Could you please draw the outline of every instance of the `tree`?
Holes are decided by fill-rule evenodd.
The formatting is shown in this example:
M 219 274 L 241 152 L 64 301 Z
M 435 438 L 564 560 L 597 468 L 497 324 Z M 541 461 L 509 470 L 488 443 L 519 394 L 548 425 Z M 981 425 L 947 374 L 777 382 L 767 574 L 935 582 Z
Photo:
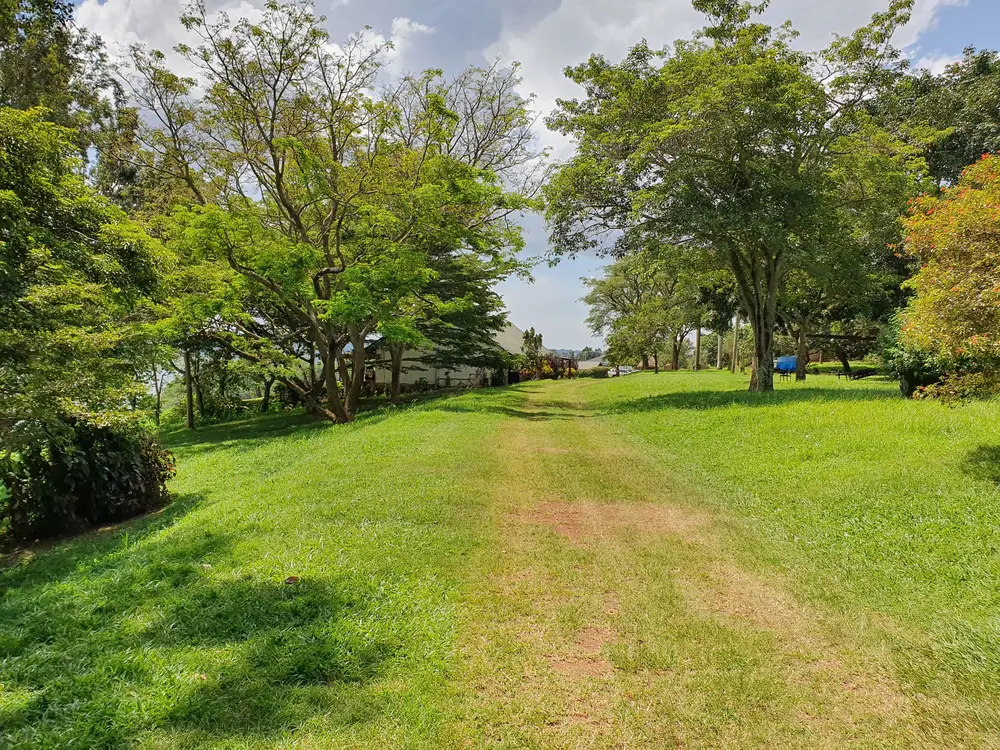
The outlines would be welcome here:
M 9 448 L 12 431 L 59 419 L 67 413 L 126 409 L 133 394 L 143 392 L 136 380 L 133 354 L 144 345 L 131 318 L 143 297 L 152 293 L 157 285 L 159 253 L 155 243 L 119 209 L 97 195 L 83 180 L 75 131 L 47 122 L 44 110 L 1 109 L 0 118 L 0 256 L 4 272 L 0 281 L 0 433 Z
M 180 47 L 197 72 L 196 78 L 181 78 L 164 69 L 162 56 L 136 48 L 133 55 L 137 78 L 132 87 L 139 103 L 155 113 L 159 127 L 140 130 L 145 167 L 189 191 L 191 205 L 175 208 L 170 246 L 185 260 L 203 264 L 214 277 L 214 285 L 183 302 L 188 317 L 202 320 L 201 333 L 274 375 L 309 406 L 336 423 L 353 420 L 364 383 L 368 339 L 382 331 L 397 341 L 420 339 L 416 319 L 398 312 L 412 308 L 437 275 L 427 249 L 440 248 L 481 256 L 512 254 L 519 231 L 514 225 L 490 220 L 525 208 L 529 202 L 506 188 L 495 175 L 447 155 L 458 119 L 439 94 L 428 95 L 419 107 L 406 110 L 398 99 L 372 96 L 386 51 L 359 35 L 335 47 L 307 3 L 281 4 L 271 2 L 259 22 L 210 20 L 203 4 L 195 4 L 182 22 L 202 40 L 197 48 Z M 302 351 L 319 361 L 325 400 L 302 384 Z M 429 87 L 436 74 L 428 73 L 422 79 Z
M 98 128 L 113 114 L 114 102 L 108 98 L 116 93 L 116 86 L 100 39 L 73 24 L 74 3 L 67 0 L 0 0 L 0 106 L 21 109 L 44 108 L 47 119 L 75 131 L 74 140 L 81 152 L 94 143 Z
M 920 260 L 921 268 L 909 284 L 916 294 L 905 314 L 902 330 L 904 342 L 953 364 L 955 370 L 949 387 L 958 392 L 993 392 L 998 389 L 997 366 L 1000 362 L 1000 202 L 1000 156 L 985 156 L 964 173 L 956 186 L 946 189 L 940 197 L 927 195 L 914 202 L 912 213 L 906 223 L 906 250 Z
M 975 163 L 983 154 L 1000 151 L 1000 54 L 991 50 L 978 50 L 971 47 L 966 49 L 962 58 L 937 75 L 923 69 L 900 77 L 893 86 L 868 102 L 868 106 L 874 117 L 886 127 L 897 131 L 904 137 L 923 144 L 930 174 L 939 186 L 953 185 L 967 167 Z
M 590 292 L 582 299 L 591 307 L 588 322 L 593 334 L 608 334 L 609 349 L 619 361 L 643 361 L 643 368 L 648 368 L 648 359 L 653 356 L 658 373 L 660 354 L 666 349 L 670 350 L 673 369 L 678 369 L 683 341 L 694 328 L 701 312 L 697 305 L 698 275 L 694 269 L 682 267 L 678 262 L 681 258 L 677 254 L 658 248 L 648 248 L 626 256 L 607 267 L 604 277 L 599 279 L 583 279 Z
M 536 378 L 540 378 L 542 373 L 543 361 L 542 355 L 543 351 L 542 336 L 540 333 L 536 333 L 533 327 L 523 333 L 522 342 L 522 358 L 524 365 L 524 369 L 531 371 Z
M 498 369 L 506 367 L 510 356 L 496 343 L 496 336 L 508 323 L 502 299 L 492 289 L 513 273 L 525 273 L 527 265 L 517 261 L 512 253 L 495 251 L 469 255 L 461 246 L 426 248 L 434 276 L 424 291 L 399 313 L 406 320 L 416 320 L 416 330 L 406 325 L 394 332 L 392 325 L 383 325 L 391 372 L 390 396 L 393 403 L 399 403 L 403 366 L 453 369 L 463 367 Z M 383 95 L 401 111 L 396 133 L 402 142 L 413 148 L 422 142 L 420 113 L 432 110 L 440 101 L 456 119 L 439 146 L 449 157 L 476 169 L 488 170 L 503 180 L 517 185 L 520 192 L 529 197 L 539 190 L 543 153 L 537 150 L 532 128 L 536 120 L 528 100 L 516 93 L 521 81 L 517 65 L 504 68 L 498 61 L 487 67 L 471 66 L 449 81 L 435 75 L 407 76 Z M 521 250 L 520 230 L 512 223 L 513 206 L 483 218 L 484 225 L 492 223 L 511 249 Z M 403 361 L 407 348 L 420 353 Z
M 842 223 L 848 212 L 862 210 L 872 195 L 866 187 L 873 177 L 904 178 L 920 170 L 917 161 L 900 140 L 874 125 L 862 104 L 900 74 L 900 54 L 889 45 L 894 31 L 909 18 L 910 0 L 894 0 L 888 12 L 876 15 L 870 25 L 836 41 L 823 53 L 805 54 L 790 47 L 794 33 L 788 24 L 777 30 L 758 22 L 753 15 L 762 8 L 727 0 L 695 0 L 694 6 L 708 15 L 711 23 L 691 40 L 679 40 L 673 49 L 654 51 L 644 43 L 637 45 L 619 65 L 596 56 L 566 74 L 588 92 L 584 100 L 561 101 L 548 126 L 576 139 L 578 153 L 560 168 L 547 189 L 548 213 L 555 253 L 571 255 L 589 248 L 626 250 L 639 237 L 650 237 L 679 253 L 691 251 L 713 254 L 718 267 L 730 269 L 754 332 L 754 391 L 773 390 L 773 343 L 781 284 L 788 270 L 802 267 L 830 239 L 850 232 Z

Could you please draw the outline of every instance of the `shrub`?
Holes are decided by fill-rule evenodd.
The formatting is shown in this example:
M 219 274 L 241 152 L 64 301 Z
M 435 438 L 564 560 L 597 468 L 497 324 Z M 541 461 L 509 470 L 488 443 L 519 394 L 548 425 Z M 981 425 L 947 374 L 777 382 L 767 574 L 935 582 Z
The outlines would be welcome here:
M 879 343 L 881 362 L 887 374 L 898 379 L 902 395 L 910 399 L 919 389 L 941 382 L 948 370 L 948 364 L 939 356 L 918 349 L 904 339 L 901 334 L 900 321 L 897 316 L 883 331 Z
M 598 367 L 585 370 L 580 370 L 577 377 L 586 378 L 596 378 L 598 379 L 607 378 L 610 368 L 604 367 Z
M 132 420 L 113 417 L 69 416 L 57 422 L 20 425 L 16 449 L 0 459 L 0 475 L 8 491 L 0 501 L 0 525 L 10 537 L 22 540 L 53 536 L 76 531 L 99 524 L 122 520 L 159 508 L 170 501 L 165 482 L 174 474 L 173 456 L 161 446 L 156 438 Z

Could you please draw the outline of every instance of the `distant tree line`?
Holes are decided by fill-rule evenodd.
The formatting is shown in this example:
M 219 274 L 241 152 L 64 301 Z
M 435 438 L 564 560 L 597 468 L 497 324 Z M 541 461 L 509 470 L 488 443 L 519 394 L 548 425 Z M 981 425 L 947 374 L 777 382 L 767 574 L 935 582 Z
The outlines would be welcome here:
M 566 73 L 586 91 L 584 98 L 562 101 L 547 124 L 577 142 L 576 154 L 559 168 L 545 189 L 554 257 L 596 251 L 614 259 L 602 278 L 586 280 L 591 329 L 605 336 L 612 354 L 622 361 L 668 360 L 676 368 L 688 338 L 706 327 L 723 335 L 741 320 L 750 327 L 752 391 L 773 389 L 772 363 L 783 341 L 793 340 L 799 380 L 805 378 L 810 349 L 822 349 L 843 360 L 881 348 L 891 369 L 909 383 L 963 382 L 967 390 L 992 380 L 997 357 L 985 342 L 994 340 L 996 262 L 987 230 L 996 220 L 990 200 L 995 170 L 980 157 L 1000 149 L 1000 59 L 996 53 L 972 50 L 941 74 L 913 70 L 890 39 L 910 19 L 911 0 L 894 0 L 867 25 L 816 53 L 805 53 L 792 46 L 793 28 L 764 25 L 755 6 L 726 0 L 693 0 L 708 22 L 695 36 L 661 49 L 639 44 L 618 64 L 597 55 Z

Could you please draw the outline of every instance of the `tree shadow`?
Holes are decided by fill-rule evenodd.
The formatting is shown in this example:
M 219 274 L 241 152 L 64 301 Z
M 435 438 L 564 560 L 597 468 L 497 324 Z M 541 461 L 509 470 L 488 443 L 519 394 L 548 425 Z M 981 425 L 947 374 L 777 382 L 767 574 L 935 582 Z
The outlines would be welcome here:
M 180 736 L 216 739 L 277 735 L 292 730 L 321 714 L 346 723 L 370 719 L 384 709 L 376 698 L 344 697 L 380 676 L 399 651 L 403 635 L 377 622 L 387 603 L 384 582 L 351 575 L 294 582 L 244 577 L 224 564 L 238 532 L 193 524 L 171 525 L 198 501 L 189 497 L 171 515 L 134 524 L 113 534 L 71 542 L 33 559 L 23 559 L 0 573 L 0 678 L 7 700 L 0 700 L 0 739 L 30 746 L 59 747 L 67 737 L 86 736 L 88 747 L 130 747 L 137 733 L 152 729 Z
M 74 534 L 28 543 L 13 542 L 0 553 L 0 595 L 8 585 L 24 586 L 38 583 L 40 578 L 62 575 L 79 566 L 79 560 L 87 555 L 97 558 L 111 553 L 122 547 L 123 543 L 134 544 L 173 525 L 203 502 L 205 498 L 204 493 L 188 493 L 176 496 L 164 507 L 141 516 Z
M 216 450 L 229 447 L 237 443 L 246 442 L 257 444 L 285 436 L 293 432 L 316 431 L 328 427 L 330 423 L 323 419 L 298 410 L 279 414 L 257 415 L 234 421 L 217 423 L 192 430 L 181 427 L 177 427 L 161 432 L 161 437 L 165 445 L 172 449 L 192 453 Z
M 292 433 L 319 432 L 327 428 L 346 427 L 334 425 L 324 418 L 298 410 L 264 415 L 253 415 L 237 420 L 215 423 L 191 430 L 179 425 L 160 431 L 161 438 L 167 447 L 186 455 L 206 453 L 240 444 L 250 449 Z M 355 421 L 349 426 L 355 428 L 372 426 L 410 408 L 431 407 L 470 395 L 483 393 L 494 394 L 499 388 L 453 389 L 406 395 L 401 405 L 393 405 L 383 398 L 362 400 Z M 454 411 L 475 411 L 478 409 L 454 409 Z
M 771 393 L 761 394 L 744 391 L 681 391 L 617 402 L 605 408 L 604 413 L 623 413 L 656 411 L 668 409 L 697 410 L 708 410 L 735 406 L 761 408 L 774 407 L 797 403 L 822 401 L 831 402 L 886 400 L 899 400 L 899 394 L 888 389 L 868 387 L 854 388 L 829 388 L 813 386 L 798 386 L 788 389 L 779 389 Z
M 981 445 L 969 452 L 963 462 L 963 470 L 972 477 L 1000 485 L 1000 445 Z

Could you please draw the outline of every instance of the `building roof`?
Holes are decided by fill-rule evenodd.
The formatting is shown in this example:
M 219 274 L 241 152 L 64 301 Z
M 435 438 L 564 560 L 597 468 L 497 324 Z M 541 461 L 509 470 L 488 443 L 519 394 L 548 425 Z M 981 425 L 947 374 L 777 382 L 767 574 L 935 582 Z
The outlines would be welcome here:
M 499 345 L 508 352 L 512 354 L 518 355 L 522 353 L 524 331 L 512 324 L 508 324 L 507 328 L 496 335 L 496 340 Z M 541 354 L 551 354 L 550 350 L 543 346 L 541 349 Z
M 579 362 L 578 367 L 579 370 L 588 370 L 603 366 L 603 358 L 598 358 Z

